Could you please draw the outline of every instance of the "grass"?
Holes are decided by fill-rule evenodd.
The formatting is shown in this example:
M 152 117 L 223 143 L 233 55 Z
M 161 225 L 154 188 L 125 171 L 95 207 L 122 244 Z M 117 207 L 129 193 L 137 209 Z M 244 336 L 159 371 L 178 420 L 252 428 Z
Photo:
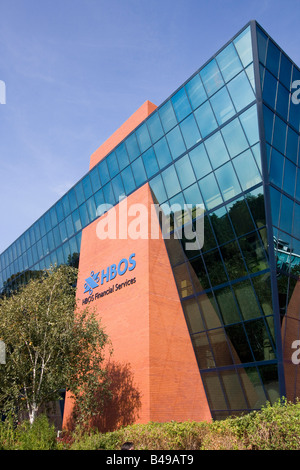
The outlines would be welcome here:
M 40 416 L 31 427 L 26 422 L 16 427 L 10 419 L 0 425 L 0 449 L 41 450 L 119 450 L 124 441 L 133 441 L 136 450 L 300 450 L 300 403 L 289 403 L 285 400 L 281 400 L 273 405 L 268 403 L 259 411 L 253 412 L 241 417 L 229 418 L 225 420 L 208 423 L 204 422 L 179 422 L 136 424 L 108 433 L 101 433 L 95 429 L 86 430 L 78 427 L 74 433 L 62 433 L 61 437 L 57 440 L 55 428 L 49 424 L 45 416 Z

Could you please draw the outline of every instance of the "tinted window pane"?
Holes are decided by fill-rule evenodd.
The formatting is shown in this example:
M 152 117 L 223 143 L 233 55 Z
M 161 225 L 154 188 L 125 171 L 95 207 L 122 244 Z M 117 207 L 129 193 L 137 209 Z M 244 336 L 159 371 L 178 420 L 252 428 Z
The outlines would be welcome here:
M 146 126 L 146 124 L 144 124 L 136 130 L 136 135 L 137 139 L 141 152 L 143 152 L 151 146 L 151 142 L 148 130 Z
M 287 157 L 296 164 L 297 164 L 298 146 L 299 138 L 296 132 L 289 127 L 288 128 L 287 133 L 286 154 Z
M 153 148 L 150 148 L 149 150 L 144 153 L 142 157 L 148 178 L 149 178 L 159 171 L 159 169 L 156 158 Z
M 205 149 L 204 144 L 201 144 L 198 146 L 189 153 L 190 159 L 197 179 L 199 179 L 203 177 L 213 170 L 212 169 L 212 168 Z
M 99 164 L 98 169 L 99 169 L 99 173 L 102 185 L 106 184 L 109 180 L 110 178 L 107 165 L 107 161 L 106 160 L 102 160 Z
M 162 138 L 162 139 L 157 142 L 154 146 L 155 154 L 156 152 L 157 159 L 160 169 L 164 168 L 167 165 L 172 161 L 172 159 L 170 151 L 165 137 Z
M 280 204 L 281 200 L 281 196 L 280 192 L 271 187 L 270 186 L 271 205 L 272 219 L 272 223 L 276 226 L 278 227 L 279 222 Z
M 180 191 L 180 186 L 176 172 L 174 166 L 170 167 L 166 170 L 162 172 L 162 176 L 167 193 L 167 194 L 169 198 L 171 197 Z
M 206 102 L 196 110 L 194 114 L 200 129 L 201 134 L 203 138 L 205 137 L 213 131 L 218 126 L 212 110 L 211 106 L 209 102 Z
M 214 251 L 204 254 L 203 257 L 208 273 L 212 286 L 216 286 L 224 283 L 228 281 L 228 279 L 223 267 L 223 264 L 218 250 L 214 250 Z
M 80 217 L 79 212 L 80 211 L 76 210 L 72 213 L 72 218 L 75 229 L 75 232 L 80 231 L 82 227 L 81 221 Z
M 156 142 L 159 138 L 161 138 L 163 134 L 163 130 L 158 113 L 156 112 L 155 112 L 148 118 L 147 123 L 152 142 Z
M 106 159 L 109 172 L 111 178 L 116 175 L 119 171 L 116 155 L 113 151 Z
M 76 191 L 72 188 L 69 192 L 68 194 L 69 198 L 71 212 L 75 210 L 77 207 L 77 202 L 75 192 Z
M 287 159 L 285 159 L 284 173 L 283 186 L 283 190 L 289 194 L 293 197 L 294 197 L 295 189 L 296 167 L 296 166 Z
M 96 213 L 97 217 L 103 214 L 104 213 L 104 209 L 105 203 L 103 192 L 104 191 L 100 190 L 94 195 L 96 207 Z
M 258 122 L 256 106 L 252 106 L 252 107 L 243 113 L 241 114 L 239 118 L 250 145 L 252 145 L 258 142 L 259 140 Z
M 172 105 L 170 101 L 167 102 L 167 103 L 160 108 L 159 112 L 164 130 L 166 132 L 167 132 L 173 127 L 177 124 L 177 122 L 174 111 Z
M 268 39 L 266 35 L 262 32 L 260 28 L 257 28 L 257 33 L 258 47 L 259 55 L 259 59 L 265 66 L 266 55 L 267 47 L 267 43 Z
M 248 150 L 242 154 L 234 159 L 233 162 L 236 171 L 241 185 L 243 190 L 246 190 L 257 184 L 261 181 L 261 177 L 254 159 L 252 154 L 250 150 Z
M 223 124 L 225 122 L 236 113 L 235 112 L 233 105 L 226 88 L 224 87 L 213 96 L 210 100 L 212 106 L 219 125 Z
M 87 199 L 93 194 L 93 192 L 89 175 L 87 175 L 82 181 L 83 188 L 86 200 Z
M 101 185 L 100 180 L 98 169 L 97 165 L 92 171 L 91 169 L 90 176 L 93 192 L 94 193 L 99 190 Z
M 195 182 L 195 176 L 188 155 L 187 155 L 183 157 L 175 164 L 177 172 L 181 185 L 182 189 L 184 189 L 189 186 L 193 183 Z
M 216 290 L 215 292 L 215 296 L 222 316 L 222 320 L 223 324 L 227 324 L 234 323 L 241 321 L 235 300 L 230 287 L 225 288 Z
M 221 204 L 223 201 L 221 197 L 219 189 L 216 182 L 215 177 L 212 173 L 201 180 L 200 181 L 200 189 L 202 193 L 204 200 L 206 206 L 208 210 L 211 209 L 219 204 Z
M 129 164 L 129 160 L 126 148 L 125 143 L 123 143 L 116 149 L 116 153 L 119 165 L 120 170 L 121 170 L 126 166 Z
M 191 107 L 189 102 L 184 88 L 181 88 L 171 99 L 176 116 L 178 121 L 180 121 L 184 119 L 187 115 L 191 113 Z
M 228 276 L 232 280 L 242 277 L 247 276 L 247 271 L 245 266 L 238 246 L 236 242 L 232 242 L 220 248 L 222 256 Z
M 71 215 L 66 218 L 66 228 L 68 236 L 69 239 L 74 233 L 74 229 Z
M 289 233 L 293 233 L 292 232 L 293 212 L 294 204 L 292 200 L 284 195 L 282 195 L 281 207 L 280 222 L 280 228 L 284 231 Z
M 117 203 L 122 199 L 125 197 L 125 192 L 121 176 L 119 173 L 112 181 L 112 184 L 116 201 Z
M 290 90 L 291 84 L 291 80 L 292 64 L 288 58 L 283 54 L 281 54 L 280 73 L 279 78 L 281 82 L 285 85 L 288 90 Z
M 279 117 L 275 116 L 274 134 L 273 137 L 273 144 L 283 155 L 285 152 L 285 147 L 286 137 L 287 127 L 286 125 Z
M 167 139 L 172 156 L 174 159 L 176 158 L 183 153 L 186 149 L 180 130 L 177 126 L 176 128 L 175 128 L 167 134 Z
M 243 72 L 236 77 L 231 81 L 229 82 L 227 86 L 232 99 L 236 109 L 240 111 L 255 99 L 255 96 L 253 90 L 246 74 Z
M 210 160 L 213 168 L 216 168 L 229 159 L 229 156 L 222 137 L 220 133 L 221 132 L 217 132 L 208 139 L 205 142 L 205 146 Z
M 234 239 L 235 237 L 231 224 L 230 219 L 226 210 L 226 207 L 223 207 L 213 212 L 209 217 L 216 237 L 219 244 L 222 244 Z
M 83 190 L 82 182 L 79 182 L 75 187 L 76 198 L 79 206 L 80 205 L 85 201 L 84 191 Z
M 96 206 L 95 201 L 93 196 L 86 201 L 86 205 L 88 212 L 90 221 L 93 221 L 96 217 Z
M 143 159 L 139 158 L 133 162 L 131 166 L 132 166 L 132 170 L 137 187 L 138 186 L 142 185 L 146 180 L 147 179 L 145 171 L 142 160 Z
M 252 51 L 251 38 L 251 34 L 250 27 L 246 28 L 244 32 L 243 32 L 234 40 L 234 44 L 236 48 L 243 65 L 245 67 L 253 60 Z
M 270 109 L 265 106 L 263 108 L 264 120 L 264 124 L 266 141 L 270 143 L 272 142 L 273 129 L 274 115 Z
M 189 148 L 196 144 L 197 142 L 201 140 L 201 138 L 199 130 L 194 117 L 195 116 L 191 115 L 185 119 L 180 125 L 184 140 L 187 148 Z
M 238 73 L 242 70 L 242 65 L 235 48 L 231 42 L 222 52 L 220 52 L 216 58 L 222 74 L 226 82 L 232 78 Z
M 263 90 L 263 98 L 266 102 L 268 104 L 274 109 L 275 109 L 276 96 L 277 86 L 277 81 L 273 75 L 267 70 L 266 69 L 265 74 Z
M 276 106 L 276 110 L 286 121 L 287 119 L 288 114 L 289 98 L 290 94 L 288 90 L 279 83 L 278 84 L 277 101 Z
M 56 206 L 56 210 L 58 222 L 61 222 L 63 220 L 64 216 L 63 208 L 61 200 L 57 202 L 55 208 Z M 36 239 L 39 239 L 40 237 L 40 232 L 38 235 L 36 231 Z M 35 225 L 35 229 L 38 229 L 37 222 Z
M 115 202 L 115 197 L 113 191 L 113 189 L 111 183 L 109 183 L 103 187 L 103 192 L 104 198 L 106 203 L 110 205 L 114 205 L 116 201 Z
M 207 96 L 200 78 L 199 75 L 197 75 L 187 83 L 185 87 L 191 104 L 193 109 L 195 109 L 203 103 L 207 98 Z
M 245 281 L 240 283 L 233 285 L 234 292 L 242 315 L 245 320 L 261 316 L 260 312 L 259 307 L 256 300 L 254 291 L 249 281 Z
M 224 82 L 215 60 L 213 60 L 208 64 L 200 71 L 200 75 L 201 77 L 208 96 L 210 96 L 214 93 L 221 87 L 223 86 Z
M 215 173 L 221 192 L 225 201 L 235 196 L 241 192 L 241 189 L 235 173 L 231 161 L 215 171 Z
M 272 73 L 276 77 L 278 77 L 279 64 L 280 56 L 280 52 L 279 50 L 271 40 L 269 40 L 268 45 L 267 55 L 266 66 Z
M 82 225 L 83 227 L 87 226 L 90 222 L 86 206 L 85 204 L 84 204 L 79 207 L 79 211 Z
M 126 146 L 129 156 L 131 162 L 136 159 L 139 155 L 140 154 L 140 150 L 138 146 L 135 134 L 131 134 L 126 140 L 125 145 L 126 143 Z
M 128 168 L 124 169 L 122 173 L 121 173 L 125 190 L 125 191 L 127 195 L 131 193 L 131 192 L 135 190 L 135 184 L 132 172 L 131 167 L 126 167 Z
M 244 151 L 248 147 L 248 143 L 240 123 L 237 118 L 230 123 L 226 126 L 221 131 L 228 149 L 231 157 L 233 157 L 238 154 Z
M 150 182 L 150 186 L 154 194 L 156 201 L 153 201 L 160 204 L 168 199 L 166 193 L 161 176 L 159 174 L 158 176 L 151 180 Z

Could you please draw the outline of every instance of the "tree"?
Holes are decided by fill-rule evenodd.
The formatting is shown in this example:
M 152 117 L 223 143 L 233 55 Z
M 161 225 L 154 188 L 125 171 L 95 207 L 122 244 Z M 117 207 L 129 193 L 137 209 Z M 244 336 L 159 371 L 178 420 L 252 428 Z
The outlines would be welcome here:
M 109 340 L 95 314 L 87 308 L 80 310 L 76 304 L 76 291 L 77 269 L 66 265 L 44 271 L 43 275 L 36 279 L 32 279 L 15 294 L 0 300 L 0 337 L 6 346 L 6 364 L 0 364 L 0 406 L 5 413 L 10 409 L 26 410 L 32 424 L 41 406 L 48 402 L 59 399 L 62 388 L 69 390 L 82 409 L 85 416 L 92 412 L 95 389 L 99 397 L 99 387 L 104 395 L 107 388 L 105 364 L 106 349 L 109 345 Z

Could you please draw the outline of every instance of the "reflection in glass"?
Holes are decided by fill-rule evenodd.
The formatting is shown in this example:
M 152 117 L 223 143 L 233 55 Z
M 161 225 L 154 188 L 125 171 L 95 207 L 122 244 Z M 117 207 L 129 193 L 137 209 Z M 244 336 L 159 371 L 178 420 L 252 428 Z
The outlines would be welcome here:
M 213 208 L 222 203 L 222 198 L 218 187 L 216 181 L 214 174 L 211 174 L 200 180 L 199 184 L 201 192 L 203 196 L 206 207 L 208 210 Z
M 236 196 L 241 192 L 241 188 L 236 176 L 232 163 L 228 162 L 220 168 L 215 171 L 215 174 L 222 194 L 224 201 L 226 201 Z
M 146 124 L 142 124 L 136 131 L 136 135 L 140 150 L 143 152 L 150 147 L 151 143 L 151 141 L 148 130 Z
M 216 93 L 210 100 L 213 109 L 219 125 L 223 124 L 228 120 L 235 114 L 235 110 L 233 106 L 232 102 L 229 96 L 227 89 L 224 87 Z
M 222 74 L 226 82 L 233 78 L 234 76 L 242 70 L 242 65 L 235 48 L 233 44 L 231 43 L 222 51 L 217 55 L 216 59 L 220 68 Z
M 228 83 L 227 87 L 234 104 L 237 111 L 241 111 L 245 107 L 253 101 L 254 101 L 255 97 L 252 87 L 247 76 L 245 72 L 243 71 L 231 81 Z
M 218 127 L 217 123 L 215 118 L 210 104 L 208 100 L 196 110 L 194 114 L 200 129 L 201 134 L 203 138 L 205 137 Z
M 212 171 L 212 168 L 205 149 L 204 144 L 200 144 L 194 149 L 190 152 L 189 153 L 190 159 L 197 179 L 199 179 L 205 176 Z
M 217 168 L 225 162 L 229 160 L 229 156 L 222 137 L 221 133 L 217 132 L 205 141 L 205 146 L 213 168 Z
M 229 278 L 232 280 L 243 277 L 247 275 L 247 271 L 240 252 L 237 242 L 232 242 L 225 245 L 220 248 L 222 256 Z
M 170 163 L 171 163 L 172 159 L 170 151 L 165 137 L 164 137 L 158 141 L 154 146 L 154 150 L 156 154 L 158 163 L 161 170 L 163 168 Z
M 248 148 L 248 143 L 240 123 L 239 119 L 234 119 L 233 121 L 224 127 L 221 131 L 227 147 L 232 158 L 242 152 Z
M 189 329 L 189 330 L 191 334 L 199 332 L 204 330 L 205 329 L 197 301 L 195 298 L 191 298 L 183 301 L 182 304 L 185 315 Z
M 249 272 L 253 273 L 267 269 L 268 269 L 268 263 L 265 254 L 264 250 L 261 244 L 260 239 L 256 233 L 257 232 L 252 233 L 239 239 L 240 246 L 242 250 L 246 263 Z
M 200 72 L 201 77 L 208 96 L 210 96 L 223 86 L 224 82 L 215 60 L 214 58 L 213 60 L 208 63 Z
M 171 100 L 178 122 L 179 122 L 184 119 L 187 115 L 191 113 L 191 107 L 188 100 L 184 87 L 183 86 L 171 99 Z
M 250 27 L 247 27 L 233 42 L 236 48 L 242 63 L 245 68 L 247 65 L 253 61 L 252 50 L 251 38 L 251 34 Z
M 237 173 L 239 180 L 243 190 L 245 191 L 255 185 L 261 182 L 261 176 L 258 169 L 254 159 L 251 151 L 247 149 L 247 151 L 238 156 L 233 160 L 233 164 Z
M 183 153 L 185 152 L 186 148 L 179 128 L 175 127 L 174 129 L 169 132 L 166 136 L 173 159 L 177 158 L 179 156 Z
M 191 147 L 200 141 L 201 139 L 200 133 L 194 117 L 193 115 L 189 115 L 180 125 L 180 126 L 187 149 Z
M 185 86 L 189 99 L 193 109 L 195 109 L 203 103 L 207 98 L 207 96 L 200 78 L 198 74 L 190 80 Z
M 261 315 L 252 286 L 251 287 L 250 281 L 244 281 L 233 285 L 234 292 L 239 306 L 239 308 L 244 320 L 247 320 L 255 318 L 262 316 Z

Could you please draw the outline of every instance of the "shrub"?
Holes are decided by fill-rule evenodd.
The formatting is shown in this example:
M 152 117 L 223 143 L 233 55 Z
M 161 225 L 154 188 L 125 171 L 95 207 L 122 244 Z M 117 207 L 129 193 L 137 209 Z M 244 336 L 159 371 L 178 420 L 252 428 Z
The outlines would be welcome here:
M 50 425 L 46 416 L 40 415 L 31 426 L 28 420 L 17 425 L 12 416 L 7 417 L 0 425 L 0 448 L 3 450 L 53 450 L 57 448 L 56 433 L 54 425 Z

